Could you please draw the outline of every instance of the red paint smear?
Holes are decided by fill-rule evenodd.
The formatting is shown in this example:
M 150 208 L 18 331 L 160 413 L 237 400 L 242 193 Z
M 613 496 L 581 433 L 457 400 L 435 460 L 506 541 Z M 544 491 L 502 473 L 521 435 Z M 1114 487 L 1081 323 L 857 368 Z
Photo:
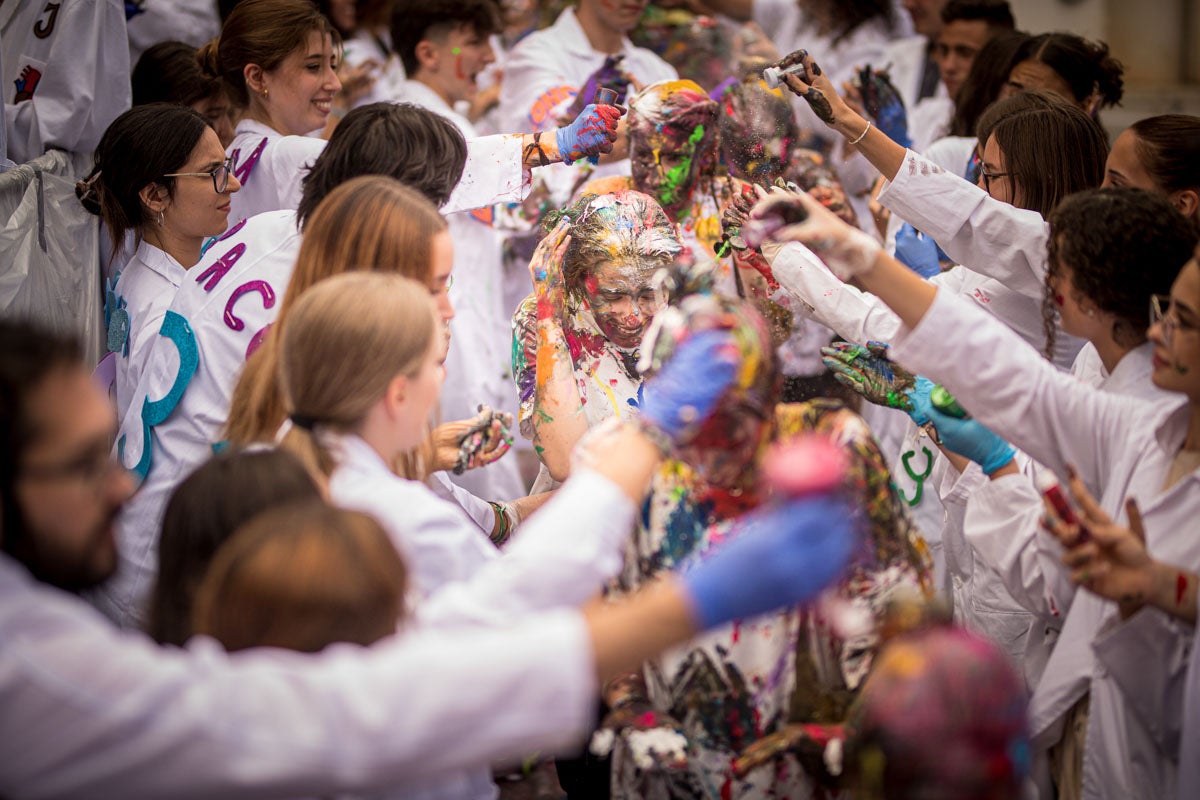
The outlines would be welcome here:
M 1177 607 L 1181 606 L 1188 586 L 1188 577 L 1183 573 L 1181 572 L 1177 574 L 1176 587 L 1176 597 L 1175 602 Z
M 467 75 L 463 69 L 463 57 L 460 53 L 456 58 L 455 68 L 456 70 L 456 77 L 461 80 L 467 79 Z
M 732 637 L 732 643 L 736 644 L 740 641 L 741 625 L 741 620 L 735 620 L 733 624 Z

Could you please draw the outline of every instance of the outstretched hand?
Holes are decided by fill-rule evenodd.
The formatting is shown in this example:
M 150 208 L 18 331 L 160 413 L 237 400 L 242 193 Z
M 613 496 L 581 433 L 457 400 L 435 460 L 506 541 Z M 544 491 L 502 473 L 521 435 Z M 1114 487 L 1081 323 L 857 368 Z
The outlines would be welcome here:
M 784 221 L 799 217 L 803 221 L 778 227 L 770 232 L 770 239 L 779 242 L 797 241 L 809 247 L 840 280 L 848 280 L 871 270 L 882 250 L 880 244 L 870 236 L 857 228 L 852 227 L 805 192 L 794 193 L 774 191 L 755 205 L 751 212 L 752 219 L 766 220 L 774 216 Z
M 784 74 L 783 81 L 793 93 L 805 100 L 818 118 L 831 127 L 839 121 L 854 113 L 838 93 L 836 88 L 822 70 L 817 62 L 805 50 L 799 50 L 790 54 L 780 62 L 780 66 L 786 67 L 796 63 L 804 63 L 806 81 L 793 74 Z
M 891 361 L 888 356 L 889 344 L 870 341 L 866 346 L 845 342 L 837 342 L 822 348 L 822 361 L 834 374 L 834 378 L 873 404 L 913 413 L 916 409 L 913 399 L 915 393 L 923 392 L 927 395 L 933 384 L 921 376 L 916 376 L 898 364 Z M 920 420 L 915 420 L 920 424 L 925 424 Z
M 618 135 L 618 123 L 625 110 L 617 105 L 606 105 L 588 104 L 570 124 L 557 130 L 556 141 L 560 157 L 564 163 L 568 164 L 583 158 L 588 158 L 593 164 L 598 162 L 599 155 L 612 152 Z
M 659 372 L 646 382 L 640 420 L 652 426 L 673 441 L 679 441 L 687 432 L 696 428 L 707 418 L 726 391 L 734 382 L 739 364 L 739 353 L 731 331 L 715 329 L 698 332 L 684 339 L 676 351 Z

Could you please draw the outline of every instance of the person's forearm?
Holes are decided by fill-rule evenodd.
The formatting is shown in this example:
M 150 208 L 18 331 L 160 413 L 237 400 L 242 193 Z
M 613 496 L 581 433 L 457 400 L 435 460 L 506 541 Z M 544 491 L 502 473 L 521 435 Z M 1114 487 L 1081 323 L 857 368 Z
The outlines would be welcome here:
M 883 300 L 900 318 L 907 328 L 912 329 L 916 327 L 932 304 L 938 290 L 936 286 L 928 282 L 880 249 L 871 269 L 857 276 L 864 289 Z
M 522 161 L 525 168 L 530 169 L 555 163 L 561 162 L 562 158 L 557 143 L 556 130 L 552 130 L 522 135 Z
M 532 419 L 535 446 L 539 456 L 555 480 L 563 481 L 570 472 L 570 452 L 589 429 L 575 378 L 572 361 L 561 328 L 555 320 L 543 319 L 537 323 L 538 348 L 536 352 L 534 408 Z
M 1173 616 L 1190 623 L 1195 623 L 1197 618 L 1197 587 L 1200 580 L 1196 574 L 1170 565 L 1155 561 L 1150 566 L 1151 573 L 1150 592 L 1146 602 Z M 1120 603 L 1122 617 L 1129 617 L 1142 603 Z
M 602 684 L 615 677 L 639 667 L 642 662 L 668 647 L 688 639 L 698 631 L 693 610 L 681 583 L 671 574 L 632 595 L 588 608 L 585 612 L 585 621 L 592 640 L 597 678 Z

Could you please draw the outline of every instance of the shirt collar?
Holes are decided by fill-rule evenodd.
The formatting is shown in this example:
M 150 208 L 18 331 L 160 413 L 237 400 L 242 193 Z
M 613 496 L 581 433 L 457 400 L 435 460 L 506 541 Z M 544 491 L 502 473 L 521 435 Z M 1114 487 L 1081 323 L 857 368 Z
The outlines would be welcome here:
M 581 25 L 573 8 L 569 7 L 562 11 L 552 27 L 554 31 L 554 38 L 565 52 L 569 53 L 577 58 L 590 59 L 596 56 L 606 57 L 608 54 L 596 50 L 592 45 Z M 621 52 L 628 57 L 636 48 L 628 37 L 622 36 L 622 43 Z
M 139 245 L 135 255 L 136 259 L 177 288 L 181 285 L 186 270 L 170 254 L 143 240 Z
M 256 120 L 247 117 L 239 121 L 235 130 L 235 136 L 239 136 L 245 134 L 255 134 L 265 136 L 271 138 L 277 138 L 284 135 L 274 129 Z
M 1180 449 L 1186 436 L 1191 413 L 1191 406 L 1188 401 L 1184 400 L 1178 405 L 1163 414 L 1155 429 L 1155 438 L 1159 446 L 1172 458 Z

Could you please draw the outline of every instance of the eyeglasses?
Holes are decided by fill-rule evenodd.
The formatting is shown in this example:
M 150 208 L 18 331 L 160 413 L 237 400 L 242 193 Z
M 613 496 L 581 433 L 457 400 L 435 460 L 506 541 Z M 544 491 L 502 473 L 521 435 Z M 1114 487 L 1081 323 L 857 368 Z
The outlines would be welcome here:
M 1167 295 L 1154 294 L 1150 299 L 1150 325 L 1160 325 L 1164 342 L 1168 347 L 1172 345 L 1173 336 L 1176 331 L 1193 331 L 1197 330 L 1195 325 L 1181 321 L 1178 316 L 1178 312 L 1172 310 L 1171 298 Z
M 111 455 L 107 448 L 103 449 L 95 448 L 68 461 L 56 464 L 34 465 L 23 466 L 18 474 L 20 478 L 38 481 L 77 481 L 98 491 L 105 485 L 105 481 L 114 473 L 125 470 Z
M 1007 172 L 993 173 L 988 173 L 981 165 L 979 172 L 979 176 L 983 178 L 985 190 L 990 194 L 991 190 L 990 184 L 993 179 L 1010 176 L 1012 174 Z
M 212 170 L 207 172 L 174 173 L 165 175 L 162 177 L 211 177 L 215 192 L 219 194 L 224 192 L 227 188 L 232 170 L 232 159 L 226 159 L 226 161 L 216 167 Z

